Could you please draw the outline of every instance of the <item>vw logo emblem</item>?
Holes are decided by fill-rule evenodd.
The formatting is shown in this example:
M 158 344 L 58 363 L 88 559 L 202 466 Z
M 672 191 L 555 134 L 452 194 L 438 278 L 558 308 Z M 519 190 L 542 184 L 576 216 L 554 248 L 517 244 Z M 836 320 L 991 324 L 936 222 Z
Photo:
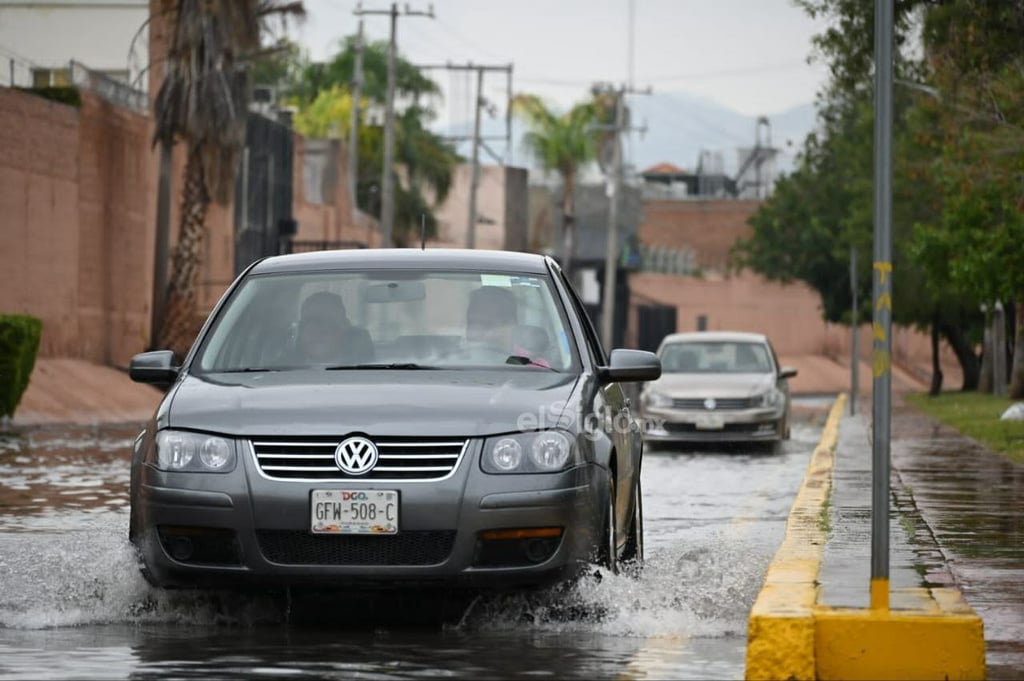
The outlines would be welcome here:
M 714 410 L 717 405 L 715 398 L 708 398 L 703 401 L 704 407 L 708 410 Z
M 335 452 L 335 461 L 339 469 L 347 474 L 356 476 L 365 474 L 374 468 L 378 460 L 378 450 L 374 443 L 367 438 L 356 436 L 345 439 L 339 444 Z

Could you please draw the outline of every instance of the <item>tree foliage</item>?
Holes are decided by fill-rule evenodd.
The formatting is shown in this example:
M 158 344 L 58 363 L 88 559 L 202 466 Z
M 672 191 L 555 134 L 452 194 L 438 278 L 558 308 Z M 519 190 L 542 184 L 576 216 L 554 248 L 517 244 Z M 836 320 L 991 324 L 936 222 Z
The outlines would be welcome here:
M 942 329 L 964 366 L 965 388 L 976 383 L 976 357 L 970 345 L 980 339 L 980 302 L 1024 300 L 1024 224 L 1024 0 L 899 0 L 895 3 L 893 225 L 894 321 Z M 863 256 L 871 253 L 873 222 L 873 114 L 874 4 L 855 0 L 797 0 L 811 16 L 831 19 L 828 29 L 814 39 L 817 55 L 829 64 L 831 79 L 819 96 L 819 129 L 807 138 L 796 170 L 778 183 L 775 194 L 752 219 L 753 235 L 734 249 L 736 267 L 750 267 L 772 279 L 805 281 L 821 294 L 825 319 L 846 320 L 850 304 L 849 249 L 856 245 Z M 860 298 L 870 302 L 870 257 L 862 257 Z
M 396 102 L 401 101 L 403 106 L 395 106 L 396 160 L 404 172 L 395 174 L 394 238 L 398 245 L 404 245 L 412 235 L 419 234 L 421 224 L 425 222 L 428 235 L 435 235 L 437 222 L 433 209 L 447 197 L 451 186 L 454 169 L 461 159 L 452 145 L 427 127 L 436 115 L 430 108 L 419 103 L 421 97 L 438 94 L 439 86 L 411 63 L 399 56 L 396 60 Z M 342 48 L 330 61 L 323 63 L 302 62 L 294 73 L 298 74 L 287 88 L 289 102 L 298 109 L 295 121 L 296 129 L 309 137 L 335 137 L 348 140 L 352 105 L 352 86 L 356 57 L 356 38 L 350 37 L 342 41 Z M 359 106 L 361 111 L 358 138 L 357 204 L 361 210 L 379 217 L 381 210 L 380 182 L 383 170 L 383 130 L 380 125 L 367 123 L 367 114 L 371 107 L 381 108 L 386 100 L 387 62 L 388 42 L 373 42 L 363 48 L 363 82 Z

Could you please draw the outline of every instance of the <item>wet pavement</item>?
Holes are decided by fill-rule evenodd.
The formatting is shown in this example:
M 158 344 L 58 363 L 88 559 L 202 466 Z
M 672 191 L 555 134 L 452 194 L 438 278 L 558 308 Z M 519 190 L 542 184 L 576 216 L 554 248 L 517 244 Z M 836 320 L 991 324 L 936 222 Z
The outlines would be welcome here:
M 748 613 L 783 533 L 788 512 L 820 433 L 827 402 L 808 406 L 812 419 L 795 425 L 793 438 L 781 452 L 654 452 L 646 456 L 643 471 L 647 565 L 640 577 L 621 575 L 585 580 L 573 589 L 483 599 L 463 604 L 408 594 L 389 599 L 304 597 L 300 595 L 162 592 L 151 589 L 137 572 L 127 535 L 128 450 L 137 428 L 38 428 L 0 435 L 0 678 L 232 678 L 267 675 L 314 678 L 743 678 Z
M 892 423 L 892 462 L 890 524 L 890 587 L 956 586 L 984 623 L 988 679 L 1024 679 L 1024 468 L 904 405 L 896 395 Z M 819 602 L 832 606 L 867 607 L 870 575 L 871 404 L 869 399 L 861 401 L 857 416 L 843 415 L 837 449 L 830 514 L 831 531 L 825 547 L 821 569 Z M 894 598 L 892 608 L 901 607 Z

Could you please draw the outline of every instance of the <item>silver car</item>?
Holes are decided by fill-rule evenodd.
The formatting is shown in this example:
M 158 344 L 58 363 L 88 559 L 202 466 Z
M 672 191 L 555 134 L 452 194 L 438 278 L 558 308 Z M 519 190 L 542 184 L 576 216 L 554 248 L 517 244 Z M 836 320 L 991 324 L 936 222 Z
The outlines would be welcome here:
M 166 395 L 133 449 L 129 540 L 138 548 L 143 572 L 152 583 L 166 587 L 263 585 L 329 587 L 438 585 L 499 588 L 542 585 L 571 578 L 595 561 L 613 570 L 622 562 L 642 561 L 641 434 L 620 383 L 657 379 L 661 369 L 654 353 L 616 349 L 606 356 L 580 302 L 555 261 L 538 255 L 501 252 L 391 249 L 323 252 L 275 257 L 255 263 L 231 285 L 180 365 L 170 351 L 143 352 L 130 363 L 133 379 L 167 387 Z
M 776 442 L 789 438 L 791 405 L 788 379 L 797 375 L 796 368 L 780 367 L 770 340 L 761 333 L 707 332 L 676 333 L 665 337 L 657 350 L 664 371 L 659 379 L 646 384 L 641 393 L 641 402 L 645 419 L 644 438 L 651 442 Z

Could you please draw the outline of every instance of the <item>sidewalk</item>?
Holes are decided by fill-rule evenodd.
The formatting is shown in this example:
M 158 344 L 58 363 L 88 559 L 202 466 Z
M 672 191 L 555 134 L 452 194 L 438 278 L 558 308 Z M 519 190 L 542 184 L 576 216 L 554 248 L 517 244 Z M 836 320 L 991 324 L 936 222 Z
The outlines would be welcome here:
M 36 362 L 29 384 L 13 417 L 13 426 L 33 426 L 62 424 L 95 425 L 118 423 L 145 422 L 152 416 L 163 394 L 153 387 L 132 382 L 126 372 L 82 360 L 66 358 L 38 358 Z
M 1024 679 L 1024 468 L 908 407 L 896 392 L 893 397 L 889 531 L 889 608 L 871 606 L 872 406 L 870 398 L 859 399 L 857 414 L 851 415 L 844 395 L 834 407 L 789 517 L 785 538 L 766 576 L 765 584 L 751 613 L 746 678 L 963 678 Z

